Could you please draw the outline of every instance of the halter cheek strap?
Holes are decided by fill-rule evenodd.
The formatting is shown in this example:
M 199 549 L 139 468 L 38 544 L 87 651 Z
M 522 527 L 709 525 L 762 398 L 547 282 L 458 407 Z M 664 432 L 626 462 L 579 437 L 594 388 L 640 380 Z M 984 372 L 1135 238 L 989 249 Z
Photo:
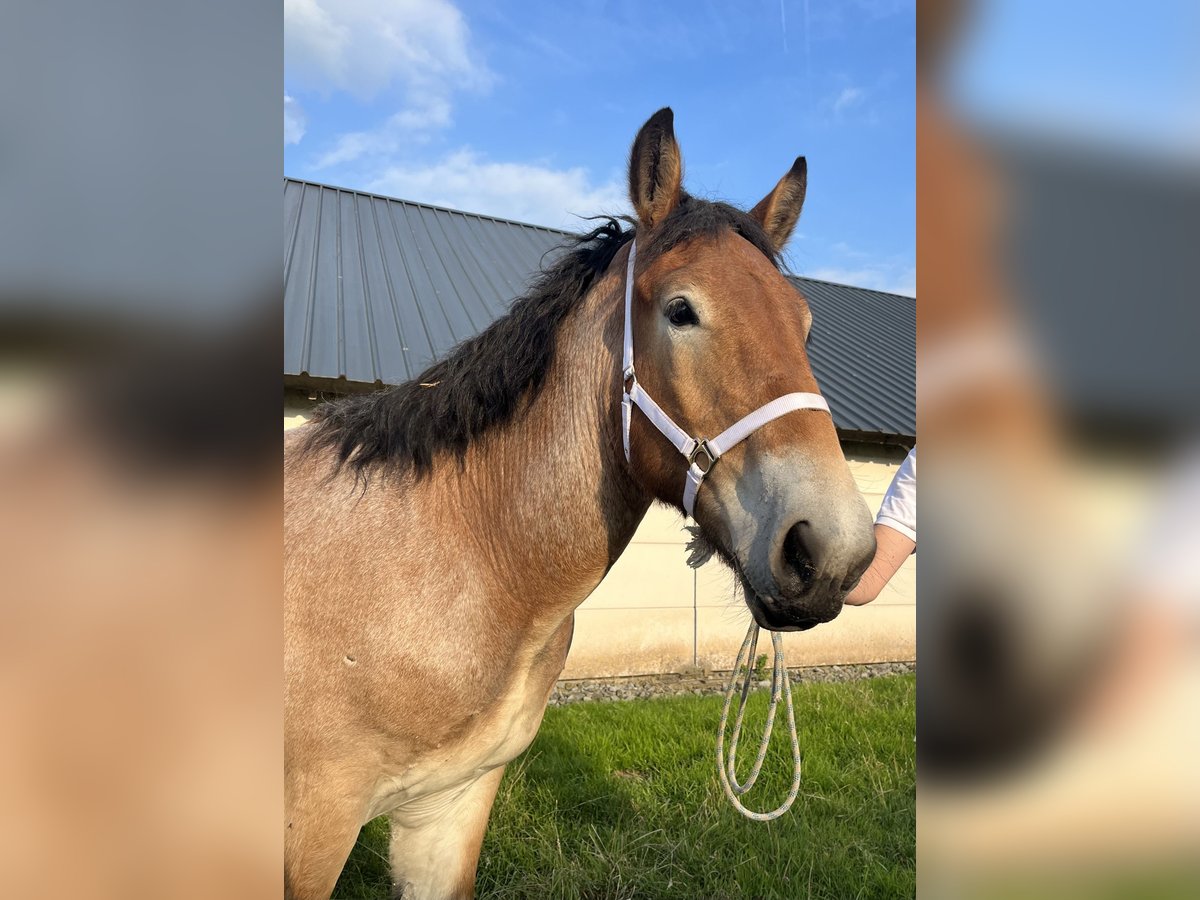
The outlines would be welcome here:
M 789 393 L 769 402 L 741 419 L 712 439 L 697 439 L 690 436 L 672 420 L 638 383 L 633 362 L 632 304 L 636 245 L 636 239 L 630 244 L 625 287 L 624 334 L 622 369 L 624 391 L 622 403 L 623 442 L 626 459 L 630 463 L 630 429 L 633 405 L 637 407 L 687 461 L 688 467 L 682 505 L 688 516 L 693 517 L 695 498 L 704 478 L 719 458 L 758 429 L 789 412 L 805 409 L 830 410 L 825 399 L 818 394 L 805 392 Z

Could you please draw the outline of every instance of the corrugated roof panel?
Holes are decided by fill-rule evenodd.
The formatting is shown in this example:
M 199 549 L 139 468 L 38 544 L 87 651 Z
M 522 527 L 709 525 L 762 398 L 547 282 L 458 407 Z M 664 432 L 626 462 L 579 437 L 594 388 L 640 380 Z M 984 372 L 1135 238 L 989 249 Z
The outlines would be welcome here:
M 478 244 L 467 216 L 447 214 L 443 226 L 448 238 L 458 248 L 465 271 L 472 273 L 472 284 L 478 289 L 483 323 L 480 328 L 502 314 L 506 307 L 506 297 L 516 296 L 508 291 L 504 279 L 489 262 L 487 252 Z
M 398 383 L 410 379 L 416 372 L 411 361 L 410 340 L 424 341 L 411 290 L 407 288 L 408 280 L 401 263 L 397 263 L 399 277 L 392 277 L 385 258 L 387 245 L 383 238 L 374 201 L 370 198 L 356 198 L 357 221 L 361 237 L 366 289 L 365 301 L 370 313 L 369 326 L 375 339 L 375 376 L 385 383 Z M 398 279 L 406 293 L 397 299 L 394 284 Z M 341 372 L 324 377 L 341 377 Z M 357 348 L 361 354 L 364 348 Z
M 416 355 L 412 360 L 434 358 L 454 341 L 448 331 L 426 263 L 417 244 L 403 204 L 390 203 L 380 199 L 372 199 L 372 205 L 375 210 L 384 251 L 384 259 L 390 275 L 397 306 L 397 314 L 401 317 L 406 344 Z M 413 373 L 421 370 L 418 365 Z
M 425 366 L 425 361 L 436 358 L 441 345 L 450 341 L 436 330 L 440 311 L 418 250 L 413 243 L 407 218 L 397 223 L 394 209 L 404 204 L 392 204 L 378 198 L 372 198 L 371 207 L 378 223 L 384 263 L 394 298 L 394 315 L 399 324 L 410 371 L 415 377 Z M 432 321 L 435 329 L 429 329 Z
M 523 249 L 530 259 L 535 259 L 539 260 L 546 250 L 561 243 L 561 234 L 556 233 L 548 242 L 544 231 L 528 226 L 512 228 L 514 245 Z
M 505 312 L 543 266 L 553 265 L 567 232 L 285 178 L 285 374 L 368 383 L 399 383 L 413 378 L 460 341 L 476 333 Z M 835 424 L 844 431 L 911 437 L 915 435 L 915 300 L 909 297 L 792 276 L 791 281 L 807 299 L 815 320 L 808 350 L 812 368 L 832 407 Z
M 341 316 L 342 293 L 338 276 L 341 262 L 340 248 L 339 207 L 339 192 L 324 192 L 318 200 L 318 231 L 313 249 L 314 255 L 313 281 L 310 291 L 310 327 L 306 367 L 311 371 L 344 370 L 342 355 L 338 350 L 343 342 Z
M 289 271 L 293 246 L 296 236 L 301 202 L 306 186 L 302 183 L 290 181 L 285 181 L 284 204 L 284 265 L 285 273 Z
M 465 328 L 460 326 L 459 331 L 463 338 L 482 330 L 494 317 L 484 302 L 477 283 L 481 276 L 457 233 L 446 227 L 453 216 L 448 211 L 431 209 L 423 211 L 427 226 L 430 230 L 443 262 L 451 276 L 458 302 L 456 314 L 460 311 L 466 322 Z
M 377 359 L 376 341 L 366 285 L 366 276 L 363 244 L 360 231 L 358 198 L 351 192 L 340 192 L 338 199 L 339 253 L 339 298 L 342 314 L 343 341 L 340 350 L 341 369 L 348 380 L 371 384 L 380 377 Z
M 319 210 L 323 193 L 321 188 L 305 185 L 297 201 L 296 228 L 285 275 L 285 371 L 297 373 L 308 372 L 308 351 L 310 339 L 315 287 L 316 242 L 319 232 Z
M 483 252 L 485 262 L 493 267 L 503 280 L 509 300 L 523 292 L 530 272 L 518 261 L 523 257 L 530 255 L 514 249 L 508 236 L 503 233 L 507 228 L 477 217 L 469 217 L 468 222 L 474 240 Z
M 414 205 L 393 205 L 394 217 L 398 220 L 405 219 L 411 232 L 411 241 L 423 266 L 423 273 L 433 291 L 432 298 L 436 301 L 425 318 L 436 358 L 441 357 L 461 340 L 475 332 L 463 312 L 463 304 L 458 292 L 464 287 L 462 273 L 452 270 L 439 247 L 440 242 L 429 229 L 436 225 L 431 216 L 426 221 L 426 211 Z M 414 288 L 419 283 L 414 279 Z

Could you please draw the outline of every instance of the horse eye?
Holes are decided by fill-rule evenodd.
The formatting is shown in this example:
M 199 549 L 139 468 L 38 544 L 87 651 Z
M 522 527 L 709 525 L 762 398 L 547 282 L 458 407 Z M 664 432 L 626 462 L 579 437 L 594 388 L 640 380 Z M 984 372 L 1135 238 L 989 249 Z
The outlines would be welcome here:
M 672 325 L 678 327 L 684 327 L 698 324 L 699 319 L 691 305 L 684 298 L 676 297 L 669 302 L 666 309 L 666 316 Z

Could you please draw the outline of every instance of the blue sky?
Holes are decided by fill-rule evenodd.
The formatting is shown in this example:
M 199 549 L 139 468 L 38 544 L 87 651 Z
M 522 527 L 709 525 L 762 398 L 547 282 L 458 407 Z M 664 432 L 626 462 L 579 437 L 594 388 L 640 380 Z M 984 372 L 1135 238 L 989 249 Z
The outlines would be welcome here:
M 951 71 L 951 91 L 959 112 L 986 126 L 1072 139 L 1141 155 L 1182 155 L 1194 162 L 1200 145 L 1200 122 L 1195 113 L 1200 100 L 1200 5 L 1193 0 L 1146 0 L 1133 6 L 1108 0 L 977 0 L 961 28 Z
M 673 106 L 689 191 L 749 206 L 758 201 L 801 153 L 809 160 L 807 204 L 786 258 L 792 270 L 815 277 L 910 294 L 915 293 L 914 8 L 912 0 L 764 0 L 760 2 L 452 2 L 448 0 L 285 0 L 285 173 L 297 177 L 558 227 L 579 227 L 574 214 L 627 211 L 624 159 L 641 122 L 662 105 Z

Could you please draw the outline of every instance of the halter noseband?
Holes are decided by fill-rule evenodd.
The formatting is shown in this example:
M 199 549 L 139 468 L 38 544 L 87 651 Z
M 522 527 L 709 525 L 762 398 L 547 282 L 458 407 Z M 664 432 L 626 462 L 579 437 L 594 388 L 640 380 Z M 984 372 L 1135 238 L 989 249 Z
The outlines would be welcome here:
M 764 425 L 792 411 L 807 409 L 829 410 L 827 402 L 818 394 L 805 392 L 789 393 L 769 402 L 742 418 L 716 437 L 709 439 L 695 439 L 678 426 L 641 387 L 636 378 L 633 361 L 632 303 L 636 249 L 636 239 L 630 244 L 625 287 L 624 342 L 622 368 L 623 392 L 622 411 L 623 442 L 626 459 L 630 463 L 630 431 L 632 408 L 635 404 L 646 417 L 687 460 L 688 468 L 682 504 L 687 515 L 693 517 L 695 497 L 704 478 L 722 455 Z

